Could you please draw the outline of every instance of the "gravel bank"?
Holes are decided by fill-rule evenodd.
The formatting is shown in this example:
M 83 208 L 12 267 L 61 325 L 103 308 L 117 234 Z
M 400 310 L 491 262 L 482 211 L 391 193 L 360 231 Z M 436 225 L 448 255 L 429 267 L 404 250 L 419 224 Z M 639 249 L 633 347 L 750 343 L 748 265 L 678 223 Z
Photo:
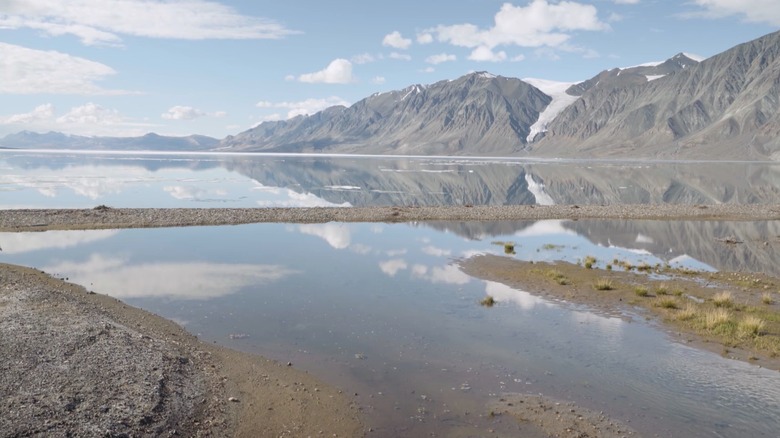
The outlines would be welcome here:
M 599 206 L 595 205 L 515 206 L 484 206 L 410 207 L 309 208 L 206 209 L 119 209 L 104 207 L 97 207 L 93 209 L 56 209 L 0 210 L 0 231 L 16 231 L 160 227 L 239 224 L 268 222 L 287 223 L 364 222 L 453 221 L 494 221 L 560 219 L 642 219 L 661 220 L 665 219 L 698 220 L 780 220 L 780 205 L 736 205 L 732 204 L 704 205 L 663 205 L 617 205 Z
M 161 436 L 242 437 L 312 436 L 325 433 L 329 436 L 362 436 L 362 431 L 355 408 L 337 391 L 286 365 L 203 343 L 173 323 L 104 295 L 89 293 L 85 289 L 28 268 L 0 264 L 0 422 L 0 437 L 53 436 L 103 437 L 110 436 L 155 437 Z

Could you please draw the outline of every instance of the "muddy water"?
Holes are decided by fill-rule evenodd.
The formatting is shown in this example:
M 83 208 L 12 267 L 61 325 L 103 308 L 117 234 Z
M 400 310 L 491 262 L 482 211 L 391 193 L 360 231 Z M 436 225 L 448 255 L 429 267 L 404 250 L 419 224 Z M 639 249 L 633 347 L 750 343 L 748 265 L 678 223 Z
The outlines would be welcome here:
M 504 254 L 502 241 L 515 241 L 516 258 L 535 260 L 575 260 L 591 254 L 605 260 L 616 258 L 712 269 L 737 262 L 733 254 L 713 243 L 704 250 L 675 240 L 647 222 L 544 222 L 504 224 L 504 234 L 480 233 L 473 225 L 458 233 L 460 224 L 445 224 L 442 231 L 419 224 L 327 224 L 305 225 L 265 224 L 225 227 L 0 234 L 0 261 L 33 266 L 173 319 L 207 340 L 292 363 L 340 387 L 361 405 L 376 436 L 475 436 L 492 429 L 497 437 L 525 432 L 508 418 L 489 416 L 484 403 L 503 392 L 530 392 L 572 401 L 624 421 L 646 436 L 775 436 L 780 424 L 780 377 L 777 373 L 677 344 L 641 316 L 605 317 L 571 304 L 542 300 L 531 293 L 465 276 L 453 263 L 458 258 L 485 252 Z M 773 224 L 696 224 L 722 231 L 725 227 L 746 237 L 755 231 L 773 232 Z M 494 308 L 481 307 L 477 302 L 488 293 L 500 301 Z M 606 244 L 600 239 L 602 228 L 610 230 L 612 238 Z M 753 254 L 757 263 L 770 255 Z M 773 243 L 755 248 L 772 251 Z M 682 231 L 694 226 L 681 222 Z M 671 253 L 666 242 L 676 242 Z

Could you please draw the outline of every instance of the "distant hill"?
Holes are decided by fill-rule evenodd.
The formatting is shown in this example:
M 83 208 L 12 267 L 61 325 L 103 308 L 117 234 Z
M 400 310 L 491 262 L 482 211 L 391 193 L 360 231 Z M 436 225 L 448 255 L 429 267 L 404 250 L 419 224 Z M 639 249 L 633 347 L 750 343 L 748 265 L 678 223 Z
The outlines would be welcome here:
M 174 137 L 162 136 L 152 133 L 139 137 L 92 137 L 69 135 L 57 132 L 50 132 L 43 134 L 25 131 L 14 134 L 9 134 L 0 140 L 0 148 L 17 149 L 69 149 L 92 150 L 147 150 L 170 151 L 203 151 L 215 148 L 218 144 L 219 140 L 207 136 L 193 135 L 185 137 Z

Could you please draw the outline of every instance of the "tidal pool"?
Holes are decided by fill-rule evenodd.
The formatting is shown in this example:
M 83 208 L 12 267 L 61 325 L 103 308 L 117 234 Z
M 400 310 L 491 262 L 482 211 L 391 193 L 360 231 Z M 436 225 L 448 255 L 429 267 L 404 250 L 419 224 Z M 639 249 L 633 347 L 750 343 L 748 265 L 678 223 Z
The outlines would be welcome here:
M 668 334 L 639 315 L 626 314 L 624 318 L 601 316 L 573 303 L 549 301 L 498 283 L 474 279 L 459 271 L 455 260 L 481 253 L 504 254 L 503 241 L 515 241 L 516 258 L 539 261 L 576 260 L 589 255 L 654 263 L 676 263 L 689 268 L 773 270 L 776 243 L 762 244 L 768 236 L 780 235 L 777 223 L 614 221 L 544 221 L 538 222 L 395 224 L 265 224 L 190 228 L 0 233 L 0 261 L 32 266 L 176 321 L 203 339 L 293 364 L 350 393 L 364 410 L 376 436 L 468 435 L 494 429 L 497 436 L 510 436 L 518 427 L 509 418 L 489 417 L 484 403 L 503 392 L 539 393 L 566 400 L 624 421 L 643 435 L 709 437 L 775 436 L 780 427 L 780 374 L 674 342 Z M 725 233 L 741 237 L 748 246 L 738 251 L 713 239 Z M 491 309 L 477 304 L 488 293 L 500 302 Z

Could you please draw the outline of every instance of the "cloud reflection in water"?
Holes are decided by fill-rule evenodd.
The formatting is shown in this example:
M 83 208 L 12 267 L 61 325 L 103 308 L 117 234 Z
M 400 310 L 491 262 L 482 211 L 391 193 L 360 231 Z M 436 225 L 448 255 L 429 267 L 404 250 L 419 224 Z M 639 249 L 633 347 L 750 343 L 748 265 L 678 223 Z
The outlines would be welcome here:
M 64 262 L 43 268 L 46 272 L 67 276 L 69 280 L 81 284 L 90 289 L 119 298 L 135 298 L 158 297 L 192 300 L 202 300 L 226 296 L 237 292 L 244 287 L 276 281 L 298 272 L 282 266 L 275 265 L 210 263 L 200 262 L 163 263 L 128 265 L 126 259 L 107 257 L 94 253 L 86 262 Z

